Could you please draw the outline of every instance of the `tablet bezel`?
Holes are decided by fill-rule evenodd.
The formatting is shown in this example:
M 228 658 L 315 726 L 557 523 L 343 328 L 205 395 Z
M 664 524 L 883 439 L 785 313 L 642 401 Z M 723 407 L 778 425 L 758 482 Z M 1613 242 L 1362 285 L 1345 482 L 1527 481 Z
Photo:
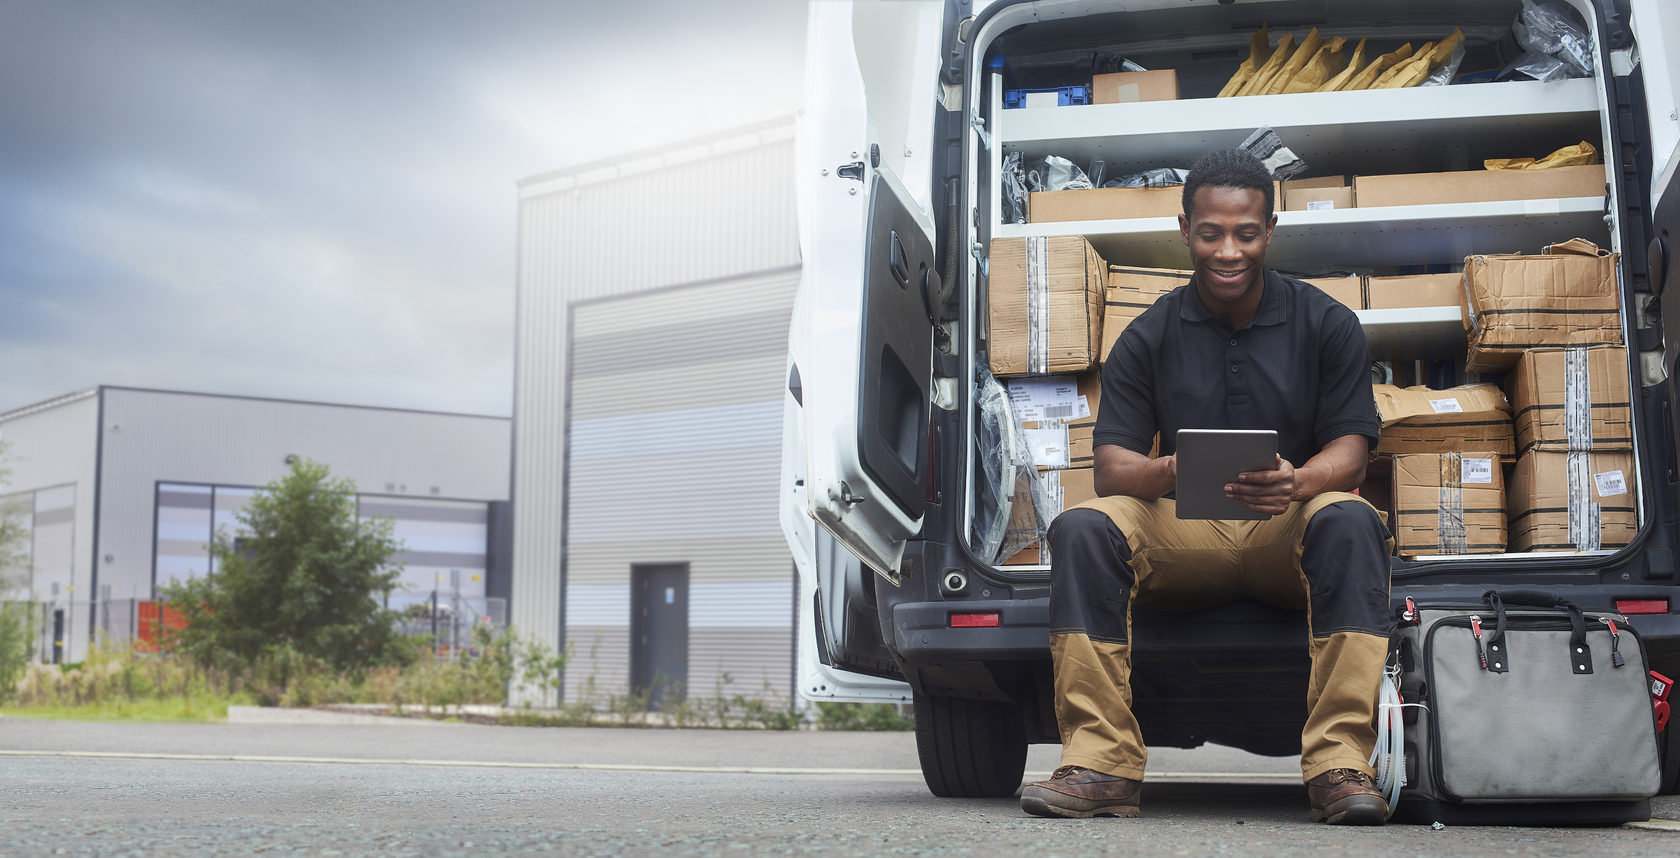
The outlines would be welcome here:
M 1177 434 L 1176 493 L 1177 518 L 1184 519 L 1238 520 L 1265 520 L 1271 518 L 1269 514 L 1256 511 L 1225 495 L 1224 487 L 1235 480 L 1239 473 L 1273 469 L 1277 460 L 1277 432 L 1273 430 L 1239 429 L 1180 429 Z

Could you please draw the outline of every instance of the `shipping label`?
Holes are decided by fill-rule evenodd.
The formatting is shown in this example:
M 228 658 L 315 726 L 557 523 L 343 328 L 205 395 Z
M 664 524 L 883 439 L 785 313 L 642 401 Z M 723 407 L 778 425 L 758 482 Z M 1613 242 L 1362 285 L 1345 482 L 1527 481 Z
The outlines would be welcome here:
M 1044 378 L 1012 379 L 1008 386 L 1010 399 L 1017 419 L 1024 422 L 1053 420 L 1070 421 L 1091 417 L 1088 398 L 1078 393 L 1075 376 L 1067 375 Z
M 1433 399 L 1429 401 L 1434 412 L 1438 414 L 1447 413 L 1463 413 L 1463 409 L 1460 403 L 1455 398 L 1449 398 L 1445 399 Z
M 1491 484 L 1493 480 L 1493 458 L 1463 458 L 1461 462 L 1461 483 L 1466 485 L 1475 484 Z
M 1622 470 L 1617 469 L 1611 471 L 1595 473 L 1593 477 L 1599 497 L 1605 497 L 1625 494 L 1629 491 Z
M 1048 468 L 1066 468 L 1070 464 L 1067 431 L 1065 427 L 1059 427 L 1023 429 L 1033 465 Z

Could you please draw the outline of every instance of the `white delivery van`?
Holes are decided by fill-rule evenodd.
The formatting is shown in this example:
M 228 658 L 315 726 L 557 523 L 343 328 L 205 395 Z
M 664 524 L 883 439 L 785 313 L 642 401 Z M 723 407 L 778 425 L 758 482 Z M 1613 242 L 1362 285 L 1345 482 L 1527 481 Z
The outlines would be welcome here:
M 987 389 L 989 256 L 996 241 L 1081 235 L 1109 265 L 1185 269 L 1189 259 L 1170 214 L 1012 222 L 1001 173 L 1013 154 L 1029 162 L 1052 154 L 1115 176 L 1160 167 L 1185 167 L 1207 149 L 1235 145 L 1267 125 L 1319 176 L 1436 173 L 1479 169 L 1486 158 L 1538 156 L 1585 141 L 1602 153 L 1602 180 L 1518 199 L 1406 200 L 1282 211 L 1267 263 L 1291 271 L 1354 271 L 1375 277 L 1425 270 L 1460 272 L 1469 255 L 1528 252 L 1579 237 L 1621 255 L 1615 275 L 1630 394 L 1622 502 L 1627 538 L 1544 550 L 1421 553 L 1392 559 L 1393 600 L 1474 600 L 1491 584 L 1559 590 L 1586 609 L 1624 612 L 1643 636 L 1656 670 L 1680 677 L 1675 361 L 1680 358 L 1680 314 L 1662 315 L 1665 286 L 1680 280 L 1674 228 L 1680 216 L 1677 170 L 1680 6 L 1663 0 L 1566 0 L 1590 29 L 1590 75 L 1550 81 L 1519 79 L 1385 90 L 1289 93 L 1217 98 L 1263 24 L 1271 35 L 1369 38 L 1368 56 L 1464 33 L 1462 72 L 1500 64 L 1523 0 L 951 0 L 925 3 L 824 0 L 810 5 L 806 106 L 798 129 L 799 212 L 804 271 L 790 336 L 782 518 L 803 582 L 817 664 L 801 674 L 807 697 L 914 700 L 920 761 L 930 790 L 942 796 L 1011 795 L 1020 784 L 1027 744 L 1056 741 L 1047 632 L 1049 566 L 984 555 L 980 535 L 995 516 L 979 392 Z M 1303 614 L 1241 602 L 1184 616 L 1135 607 L 1135 707 L 1149 745 L 1189 747 L 1209 741 L 1272 755 L 1298 754 L 1307 664 Z M 1359 310 L 1375 360 L 1416 372 L 1413 383 L 1467 379 L 1461 308 L 1447 305 Z M 1081 104 L 1057 88 L 1091 80 L 1093 59 L 1175 72 L 1176 99 Z M 1672 728 L 1665 739 L 1665 791 L 1680 783 L 1680 751 Z

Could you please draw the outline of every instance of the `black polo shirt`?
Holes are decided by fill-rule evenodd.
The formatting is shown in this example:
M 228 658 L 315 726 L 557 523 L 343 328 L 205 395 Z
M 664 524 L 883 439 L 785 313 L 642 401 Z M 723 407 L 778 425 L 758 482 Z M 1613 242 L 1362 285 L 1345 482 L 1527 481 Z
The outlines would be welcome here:
M 1262 300 L 1252 320 L 1239 330 L 1207 310 L 1194 286 L 1188 283 L 1165 295 L 1126 327 L 1102 367 L 1103 392 L 1093 439 L 1095 445 L 1116 444 L 1147 455 L 1159 431 L 1162 456 L 1175 452 L 1178 428 L 1276 429 L 1282 457 L 1300 467 L 1337 436 L 1364 434 L 1374 450 L 1380 425 L 1371 388 L 1369 354 L 1363 331 L 1353 311 L 1317 288 L 1265 268 Z

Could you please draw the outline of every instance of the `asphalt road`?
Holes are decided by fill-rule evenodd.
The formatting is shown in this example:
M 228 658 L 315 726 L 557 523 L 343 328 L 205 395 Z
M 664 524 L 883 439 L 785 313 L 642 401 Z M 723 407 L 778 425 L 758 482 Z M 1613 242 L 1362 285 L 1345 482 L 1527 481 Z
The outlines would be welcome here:
M 1392 826 L 1384 829 L 1340 829 L 1309 823 L 1293 760 L 1264 758 L 1224 749 L 1155 752 L 1141 820 L 1042 820 L 1023 815 L 1013 800 L 941 800 L 930 796 L 916 771 L 913 738 L 906 734 L 798 733 L 394 725 L 131 724 L 55 722 L 0 718 L 0 855 L 487 855 L 491 854 L 660 855 L 1321 855 L 1327 851 L 1368 855 L 1680 855 L 1680 823 L 1670 830 Z M 1054 747 L 1035 747 L 1028 770 L 1036 779 L 1054 765 Z M 1680 803 L 1666 797 L 1656 804 L 1660 817 L 1680 818 Z

